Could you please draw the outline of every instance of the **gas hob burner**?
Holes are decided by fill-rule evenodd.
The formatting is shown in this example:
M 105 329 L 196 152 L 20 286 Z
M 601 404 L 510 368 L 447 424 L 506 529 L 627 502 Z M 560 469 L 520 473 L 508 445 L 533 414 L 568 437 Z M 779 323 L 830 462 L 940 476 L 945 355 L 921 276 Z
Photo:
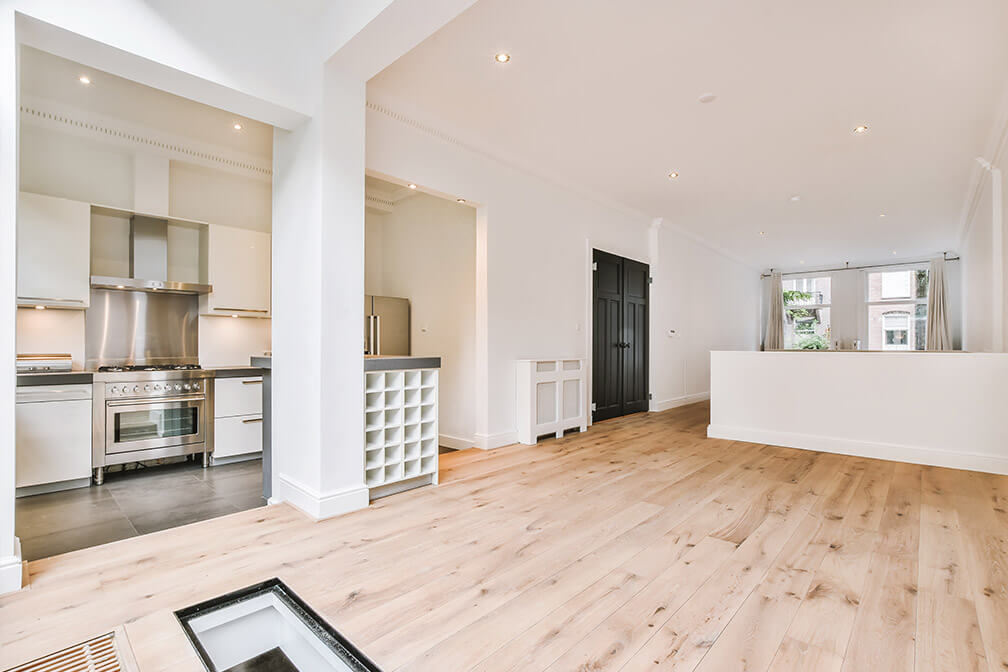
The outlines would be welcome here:
M 178 371 L 201 370 L 201 366 L 197 364 L 177 364 L 167 365 L 135 365 L 113 366 L 102 366 L 98 368 L 98 372 L 133 372 L 156 371 Z

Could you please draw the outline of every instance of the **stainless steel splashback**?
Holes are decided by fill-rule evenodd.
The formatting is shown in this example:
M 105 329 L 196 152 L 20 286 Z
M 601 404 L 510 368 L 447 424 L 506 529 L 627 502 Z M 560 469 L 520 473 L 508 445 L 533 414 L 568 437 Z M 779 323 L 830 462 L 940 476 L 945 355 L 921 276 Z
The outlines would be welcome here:
M 198 297 L 176 294 L 92 288 L 90 306 L 86 311 L 86 328 L 85 355 L 87 369 L 112 365 L 198 364 Z

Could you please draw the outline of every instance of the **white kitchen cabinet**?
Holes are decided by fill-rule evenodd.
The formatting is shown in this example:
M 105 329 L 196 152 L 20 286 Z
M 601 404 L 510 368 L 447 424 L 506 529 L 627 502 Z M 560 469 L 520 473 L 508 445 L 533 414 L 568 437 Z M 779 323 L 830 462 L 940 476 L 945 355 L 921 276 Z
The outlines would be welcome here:
M 251 376 L 238 378 L 223 378 L 214 380 L 214 448 L 213 455 L 216 460 L 240 455 L 254 457 L 262 452 L 263 439 L 262 432 L 262 376 Z
M 86 203 L 25 192 L 20 192 L 18 204 L 17 240 L 17 303 L 21 306 L 37 306 L 83 309 L 88 307 L 90 295 L 90 229 L 91 205 Z
M 38 491 L 39 486 L 57 486 L 45 489 L 55 490 L 64 487 L 75 487 L 89 484 L 91 475 L 92 407 L 92 386 L 88 384 L 61 386 L 49 385 L 18 388 L 16 394 L 16 454 L 15 483 L 17 488 L 34 488 Z
M 517 409 L 519 442 L 528 445 L 535 444 L 539 436 L 552 433 L 559 439 L 565 430 L 575 428 L 585 432 L 587 428 L 587 395 L 585 361 L 581 359 L 549 359 L 545 360 L 517 360 Z
M 201 298 L 201 313 L 213 315 L 239 315 L 249 317 L 269 317 L 271 308 L 271 235 L 267 233 L 212 224 L 208 226 L 206 258 L 207 266 L 207 280 L 213 287 L 212 292 Z
M 241 455 L 255 456 L 262 452 L 262 434 L 263 420 L 260 414 L 250 416 L 239 416 L 215 419 L 214 434 L 214 449 L 213 456 L 214 460 Z

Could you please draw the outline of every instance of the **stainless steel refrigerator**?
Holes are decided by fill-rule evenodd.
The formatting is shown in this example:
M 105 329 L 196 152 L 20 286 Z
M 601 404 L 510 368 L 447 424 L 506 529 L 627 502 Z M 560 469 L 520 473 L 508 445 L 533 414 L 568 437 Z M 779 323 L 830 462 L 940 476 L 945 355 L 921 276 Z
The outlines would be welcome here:
M 402 298 L 365 295 L 365 320 L 364 324 L 365 354 L 374 355 L 410 355 L 410 303 L 408 299 Z

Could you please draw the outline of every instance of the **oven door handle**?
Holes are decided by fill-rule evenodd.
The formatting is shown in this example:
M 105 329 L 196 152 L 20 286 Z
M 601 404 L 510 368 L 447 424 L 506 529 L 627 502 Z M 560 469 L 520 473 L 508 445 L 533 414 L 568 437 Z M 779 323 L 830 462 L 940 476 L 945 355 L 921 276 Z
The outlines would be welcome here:
M 205 396 L 174 397 L 151 399 L 147 398 L 141 399 L 106 401 L 106 406 L 111 407 L 138 406 L 147 406 L 163 404 L 169 404 L 182 402 L 201 401 L 205 400 Z

